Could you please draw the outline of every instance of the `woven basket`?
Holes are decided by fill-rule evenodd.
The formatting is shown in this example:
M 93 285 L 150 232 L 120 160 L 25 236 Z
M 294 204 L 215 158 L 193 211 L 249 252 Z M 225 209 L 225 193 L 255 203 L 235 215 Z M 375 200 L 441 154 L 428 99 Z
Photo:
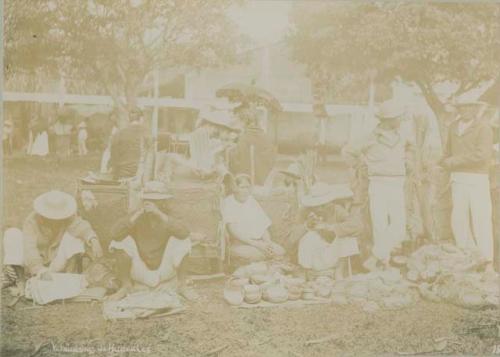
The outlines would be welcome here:
M 169 203 L 169 214 L 185 223 L 190 231 L 202 233 L 206 235 L 207 239 L 193 248 L 188 259 L 188 264 L 190 272 L 194 274 L 208 274 L 220 272 L 222 268 L 223 253 L 218 238 L 218 225 L 220 221 L 219 196 L 215 185 L 210 183 L 205 183 L 194 186 L 180 185 L 171 185 L 170 190 L 174 197 Z

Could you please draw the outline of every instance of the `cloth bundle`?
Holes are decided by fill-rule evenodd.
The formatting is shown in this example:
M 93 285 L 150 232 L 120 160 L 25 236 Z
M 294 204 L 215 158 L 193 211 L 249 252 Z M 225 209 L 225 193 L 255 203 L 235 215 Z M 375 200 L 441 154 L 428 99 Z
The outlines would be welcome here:
M 166 291 L 145 291 L 130 294 L 124 298 L 118 301 L 106 301 L 103 305 L 103 312 L 104 318 L 108 320 L 117 319 L 131 319 L 142 318 L 157 314 L 168 312 L 183 307 L 178 297 L 174 292 Z
M 58 300 L 69 299 L 80 295 L 88 285 L 84 275 L 79 274 L 59 273 L 51 273 L 51 280 L 43 280 L 38 277 L 32 277 L 26 282 L 25 295 L 28 299 L 32 299 L 36 303 L 42 305 Z

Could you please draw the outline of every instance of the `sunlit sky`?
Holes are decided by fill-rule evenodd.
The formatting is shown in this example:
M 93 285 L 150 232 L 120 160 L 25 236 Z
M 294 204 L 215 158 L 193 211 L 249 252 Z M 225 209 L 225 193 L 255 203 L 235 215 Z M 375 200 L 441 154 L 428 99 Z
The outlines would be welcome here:
M 283 0 L 251 0 L 243 6 L 231 9 L 229 16 L 239 25 L 242 32 L 251 38 L 256 45 L 264 45 L 276 42 L 282 39 L 286 34 L 288 27 L 288 12 L 293 1 Z

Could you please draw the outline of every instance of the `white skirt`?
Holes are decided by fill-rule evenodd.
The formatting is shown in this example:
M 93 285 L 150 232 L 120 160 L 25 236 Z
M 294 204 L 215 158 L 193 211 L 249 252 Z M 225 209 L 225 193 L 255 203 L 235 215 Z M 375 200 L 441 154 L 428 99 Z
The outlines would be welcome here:
M 298 256 L 298 261 L 301 266 L 307 269 L 317 270 L 317 271 L 330 269 L 335 267 L 339 259 L 359 254 L 357 239 L 353 237 L 336 238 L 333 242 L 329 243 L 322 238 L 319 233 L 312 231 L 308 231 L 302 238 L 299 243 Z
M 32 145 L 30 154 L 33 155 L 41 156 L 45 156 L 47 155 L 49 151 L 48 144 L 48 136 L 46 131 L 41 132 L 37 134 L 37 135 Z

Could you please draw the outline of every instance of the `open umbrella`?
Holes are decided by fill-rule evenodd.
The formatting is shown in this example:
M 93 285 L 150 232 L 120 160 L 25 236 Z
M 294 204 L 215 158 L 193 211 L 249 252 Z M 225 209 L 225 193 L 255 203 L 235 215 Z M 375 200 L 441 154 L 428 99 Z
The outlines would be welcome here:
M 230 101 L 247 102 L 253 102 L 260 104 L 269 108 L 273 110 L 280 111 L 283 109 L 280 103 L 271 93 L 264 89 L 255 86 L 250 84 L 240 83 L 232 83 L 222 87 L 217 90 L 216 95 L 218 97 L 227 97 Z

